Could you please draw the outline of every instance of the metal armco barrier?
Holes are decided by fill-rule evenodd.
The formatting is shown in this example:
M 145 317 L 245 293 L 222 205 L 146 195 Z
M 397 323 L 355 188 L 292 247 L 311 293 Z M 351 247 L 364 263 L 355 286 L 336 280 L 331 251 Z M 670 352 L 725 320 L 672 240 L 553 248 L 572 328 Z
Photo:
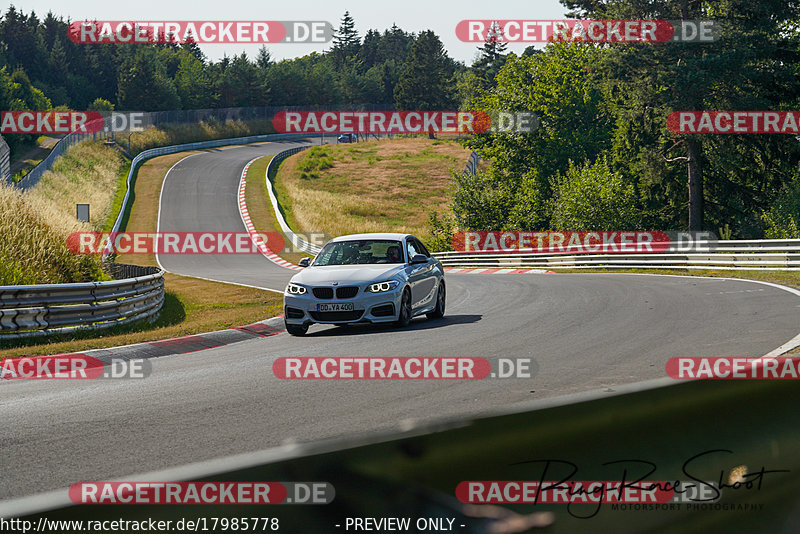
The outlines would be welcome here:
M 581 269 L 606 268 L 629 269 L 633 268 L 650 269 L 707 269 L 730 270 L 800 270 L 800 240 L 792 239 L 775 240 L 728 240 L 716 242 L 713 251 L 691 251 L 684 253 L 651 253 L 629 254 L 588 253 L 584 254 L 554 254 L 550 252 L 506 254 L 500 253 L 446 252 L 433 253 L 446 267 L 482 268 L 516 268 Z
M 472 151 L 468 159 L 467 163 L 462 174 L 471 176 L 477 173 L 478 166 L 481 159 L 481 157 L 479 153 L 475 151 Z
M 112 139 L 114 134 L 105 130 L 110 124 L 110 118 L 105 118 L 103 128 L 100 132 L 86 133 L 75 132 L 67 135 L 57 142 L 45 159 L 43 160 L 32 169 L 18 182 L 14 186 L 23 191 L 25 191 L 36 185 L 46 171 L 50 170 L 58 157 L 62 155 L 71 147 L 84 141 L 91 140 L 103 140 Z
M 267 106 L 265 107 L 248 107 L 214 108 L 190 110 L 177 110 L 153 112 L 132 112 L 138 113 L 142 128 L 155 127 L 165 125 L 198 123 L 202 121 L 215 120 L 220 122 L 261 120 L 267 122 L 279 111 L 327 110 L 329 106 Z M 16 186 L 24 191 L 35 185 L 46 171 L 51 169 L 56 159 L 72 146 L 86 140 L 104 140 L 115 139 L 116 134 L 113 130 L 110 116 L 104 119 L 104 127 L 99 132 L 91 133 L 72 133 L 67 135 L 56 144 L 50 154 L 27 174 Z M 381 104 L 377 105 L 369 105 L 349 106 L 353 111 L 394 109 L 389 105 Z M 2 169 L 0 165 L 0 180 L 3 176 Z
M 10 182 L 12 178 L 10 170 L 10 148 L 4 139 L 0 135 L 0 181 L 6 182 Z
M 198 150 L 223 146 L 282 140 L 302 139 L 318 136 L 314 134 L 267 134 L 261 135 L 208 141 L 162 147 L 146 150 L 137 155 L 132 161 L 129 173 L 126 182 L 126 193 L 117 218 L 111 231 L 118 232 L 129 203 L 132 189 L 132 181 L 139 164 L 148 159 L 158 156 L 193 150 Z M 103 253 L 103 260 L 107 258 L 109 254 Z
M 284 159 L 309 147 L 303 146 L 286 150 L 279 153 L 274 156 L 268 165 L 266 172 L 267 189 L 275 215 L 281 229 L 291 242 L 296 248 L 314 255 L 318 254 L 322 247 L 306 241 L 292 231 L 288 225 L 280 209 L 274 189 L 272 178 L 277 171 L 277 168 Z
M 279 153 L 273 157 L 268 166 L 266 176 L 269 194 L 275 215 L 282 230 L 289 238 L 296 248 L 315 255 L 319 253 L 321 247 L 306 241 L 292 231 L 286 222 L 279 205 L 273 186 L 272 180 L 281 162 L 288 157 L 296 153 L 310 147 L 297 147 Z M 473 151 L 469 157 L 465 167 L 464 174 L 473 175 L 476 173 L 481 157 L 478 152 Z
M 154 267 L 125 266 L 113 263 L 108 269 L 112 272 L 134 274 L 133 277 L 118 280 L 95 282 L 17 286 L 0 286 L 0 340 L 8 340 L 39 336 L 71 333 L 82 330 L 99 330 L 154 317 L 159 313 L 164 301 L 164 271 Z

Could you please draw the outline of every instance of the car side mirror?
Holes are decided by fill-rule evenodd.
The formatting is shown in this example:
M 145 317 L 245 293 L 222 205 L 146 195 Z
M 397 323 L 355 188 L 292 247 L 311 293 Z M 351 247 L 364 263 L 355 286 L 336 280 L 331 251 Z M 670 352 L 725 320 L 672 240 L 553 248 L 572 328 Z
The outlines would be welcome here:
M 428 262 L 428 258 L 425 255 L 421 254 L 416 254 L 412 257 L 411 262 L 412 265 L 419 264 L 423 264 Z
M 311 258 L 305 257 L 300 260 L 298 265 L 301 267 L 308 267 L 310 264 L 310 259 Z

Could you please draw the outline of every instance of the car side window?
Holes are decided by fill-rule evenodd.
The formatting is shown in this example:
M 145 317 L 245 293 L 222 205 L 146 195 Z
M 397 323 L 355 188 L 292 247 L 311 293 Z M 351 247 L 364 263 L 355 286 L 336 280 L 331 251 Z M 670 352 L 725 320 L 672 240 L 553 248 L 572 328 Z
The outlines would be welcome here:
M 415 245 L 415 243 L 413 239 L 409 239 L 407 242 L 407 255 L 409 263 L 414 256 L 415 255 L 420 253 L 417 249 Z
M 429 258 L 432 257 L 430 253 L 421 241 L 417 240 L 415 242 L 421 254 L 422 254 Z

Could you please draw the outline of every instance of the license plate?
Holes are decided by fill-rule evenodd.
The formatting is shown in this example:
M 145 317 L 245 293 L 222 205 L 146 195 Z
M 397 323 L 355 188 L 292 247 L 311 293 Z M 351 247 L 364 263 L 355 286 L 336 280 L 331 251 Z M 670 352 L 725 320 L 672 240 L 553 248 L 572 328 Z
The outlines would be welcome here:
M 321 312 L 344 311 L 354 311 L 354 303 L 323 303 L 321 304 L 317 304 L 317 311 Z

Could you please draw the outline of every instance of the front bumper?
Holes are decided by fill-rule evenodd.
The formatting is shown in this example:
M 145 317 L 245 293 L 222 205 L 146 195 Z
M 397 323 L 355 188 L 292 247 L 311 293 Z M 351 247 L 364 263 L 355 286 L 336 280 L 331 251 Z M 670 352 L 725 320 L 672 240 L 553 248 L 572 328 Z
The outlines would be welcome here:
M 402 292 L 402 286 L 394 290 L 380 293 L 370 293 L 360 289 L 356 297 L 345 299 L 319 299 L 313 296 L 311 289 L 305 295 L 295 295 L 284 293 L 284 309 L 285 319 L 288 324 L 294 324 L 298 325 L 314 323 L 327 324 L 384 323 L 396 321 L 398 317 Z M 343 304 L 352 302 L 354 306 L 354 312 L 319 312 L 317 304 Z

